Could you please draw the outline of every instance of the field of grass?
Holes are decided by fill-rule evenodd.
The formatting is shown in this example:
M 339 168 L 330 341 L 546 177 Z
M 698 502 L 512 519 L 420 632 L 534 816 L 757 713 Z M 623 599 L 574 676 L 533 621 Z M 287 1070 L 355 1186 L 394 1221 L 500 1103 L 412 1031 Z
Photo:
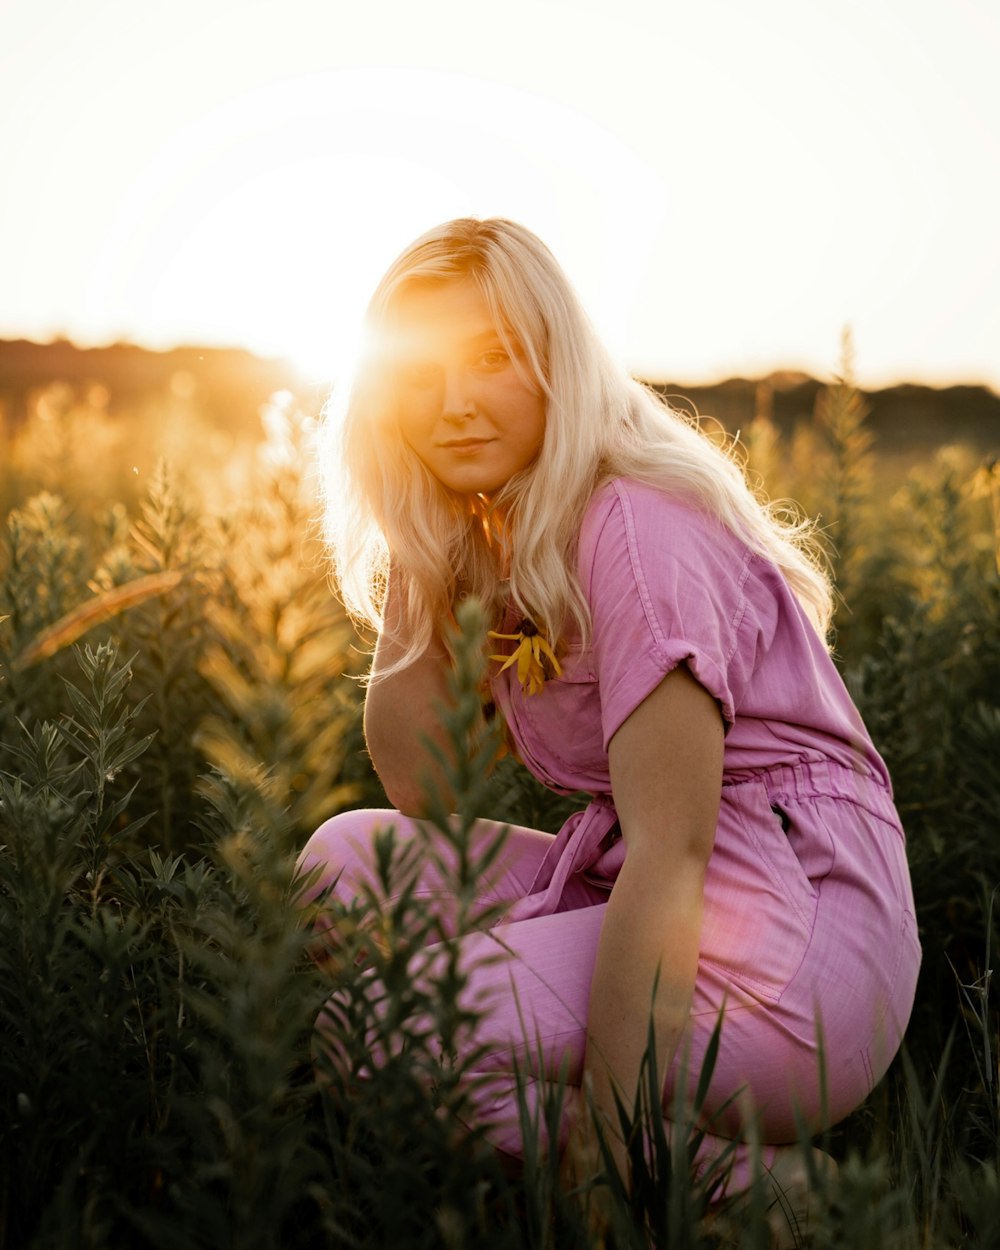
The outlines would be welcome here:
M 367 929 L 340 915 L 336 949 L 321 970 L 308 955 L 308 932 L 291 900 L 293 858 L 315 826 L 338 809 L 384 803 L 362 747 L 358 682 L 369 641 L 357 636 L 328 585 L 319 540 L 309 421 L 278 397 L 264 413 L 263 433 L 242 439 L 201 424 L 176 395 L 124 422 L 56 391 L 41 393 L 26 422 L 3 439 L 0 633 L 0 1250 L 40 1247 L 274 1248 L 581 1247 L 596 1244 L 557 1183 L 557 1162 L 541 1150 L 518 1180 L 507 1179 L 479 1137 L 460 1128 L 469 1086 L 430 1041 L 473 1026 L 459 1007 L 461 969 L 425 965 L 433 920 L 406 898 Z M 900 480 L 882 475 L 849 379 L 826 390 L 814 423 L 787 438 L 762 413 L 743 433 L 751 472 L 823 519 L 841 595 L 835 656 L 891 770 L 906 829 L 925 959 L 906 1049 L 868 1103 L 824 1140 L 841 1165 L 807 1245 L 872 1250 L 1000 1245 L 1000 1093 L 997 992 L 992 976 L 1000 845 L 1000 467 L 961 447 L 946 447 Z M 706 1216 L 714 1178 L 689 1179 L 682 1133 L 673 1150 L 646 1136 L 641 1106 L 635 1112 L 633 1192 L 611 1178 L 612 1246 L 767 1246 L 762 1193 L 744 1210 Z M 489 778 L 475 766 L 458 779 L 462 811 L 556 829 L 567 808 L 504 762 Z M 311 1024 L 334 987 L 346 1061 L 336 1074 L 313 1068 Z M 456 739 L 472 724 L 478 650 L 472 621 L 460 646 Z M 387 998 L 375 1005 L 357 968 L 360 954 L 376 964 Z M 386 839 L 385 873 L 406 876 Z

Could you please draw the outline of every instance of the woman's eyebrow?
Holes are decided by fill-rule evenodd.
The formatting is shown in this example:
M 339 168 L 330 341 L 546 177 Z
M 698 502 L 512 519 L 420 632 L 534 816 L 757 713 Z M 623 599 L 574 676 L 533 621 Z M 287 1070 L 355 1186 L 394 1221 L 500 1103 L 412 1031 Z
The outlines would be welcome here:
M 503 342 L 504 338 L 497 329 L 492 328 L 471 337 L 467 341 L 469 344 L 474 346 L 489 342 Z
M 453 338 L 448 335 L 413 335 L 408 342 L 405 338 L 400 344 L 399 356 L 430 357 L 440 350 L 448 348 L 449 343 L 463 351 L 472 351 L 494 344 L 516 347 L 518 340 L 508 331 L 505 337 L 497 328 L 490 328 L 466 337 L 458 335 Z

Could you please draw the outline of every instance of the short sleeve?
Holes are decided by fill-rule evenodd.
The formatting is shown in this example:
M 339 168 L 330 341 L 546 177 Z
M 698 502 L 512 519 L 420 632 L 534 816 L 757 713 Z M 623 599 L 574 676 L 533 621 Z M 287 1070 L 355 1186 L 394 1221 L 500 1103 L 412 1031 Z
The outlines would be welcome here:
M 580 540 L 580 575 L 591 608 L 593 627 L 593 661 L 599 683 L 604 750 L 619 727 L 670 671 L 682 663 L 718 703 L 728 731 L 735 721 L 738 704 L 751 675 L 759 630 L 748 610 L 746 585 L 754 555 L 718 521 L 652 487 L 618 479 L 598 491 L 584 519 Z

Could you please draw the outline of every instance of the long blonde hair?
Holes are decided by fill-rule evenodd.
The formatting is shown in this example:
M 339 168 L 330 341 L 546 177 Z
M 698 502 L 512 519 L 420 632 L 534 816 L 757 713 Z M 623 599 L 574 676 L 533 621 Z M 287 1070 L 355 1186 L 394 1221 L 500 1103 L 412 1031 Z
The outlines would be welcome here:
M 390 562 L 408 626 L 400 668 L 421 655 L 441 629 L 459 591 L 476 595 L 496 621 L 510 600 L 554 641 L 574 628 L 584 640 L 590 636 L 590 614 L 576 575 L 576 543 L 584 511 L 598 485 L 616 476 L 635 479 L 681 497 L 718 518 L 752 549 L 778 566 L 824 641 L 832 614 L 832 592 L 811 525 L 763 502 L 750 488 L 732 446 L 721 446 L 617 365 L 601 343 L 562 270 L 546 246 L 525 227 L 504 219 L 460 218 L 421 235 L 391 266 L 374 292 L 366 317 L 366 349 L 345 399 L 328 404 L 322 461 L 325 495 L 325 529 L 342 598 L 355 617 L 380 629 Z M 432 475 L 399 434 L 391 377 L 391 315 L 402 292 L 412 284 L 475 280 L 501 336 L 516 339 L 531 379 L 547 399 L 544 442 L 537 460 L 489 500 L 452 494 Z

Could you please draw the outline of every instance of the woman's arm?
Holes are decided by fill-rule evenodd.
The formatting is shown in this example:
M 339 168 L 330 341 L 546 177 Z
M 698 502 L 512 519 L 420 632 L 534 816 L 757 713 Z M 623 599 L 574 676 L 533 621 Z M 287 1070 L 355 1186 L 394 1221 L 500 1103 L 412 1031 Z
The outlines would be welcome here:
M 404 814 L 417 817 L 426 814 L 426 782 L 433 785 L 449 799 L 440 767 L 425 743 L 428 738 L 444 750 L 448 749 L 438 709 L 449 705 L 447 677 L 452 662 L 443 644 L 437 639 L 419 659 L 396 674 L 372 681 L 367 691 L 364 713 L 364 730 L 368 751 L 391 804 Z M 391 573 L 384 613 L 385 625 L 376 646 L 371 674 L 375 677 L 403 656 L 406 630 L 398 584 Z
M 590 998 L 585 1070 L 598 1112 L 616 1129 L 614 1088 L 630 1108 L 635 1095 L 652 1011 L 658 1071 L 663 1081 L 688 1021 L 699 953 L 705 870 L 713 845 L 721 793 L 723 750 L 723 724 L 717 703 L 683 666 L 673 671 L 625 721 L 611 740 L 609 751 L 612 791 L 628 853 L 610 897 L 600 939 Z M 619 1165 L 624 1165 L 624 1152 L 616 1145 Z

